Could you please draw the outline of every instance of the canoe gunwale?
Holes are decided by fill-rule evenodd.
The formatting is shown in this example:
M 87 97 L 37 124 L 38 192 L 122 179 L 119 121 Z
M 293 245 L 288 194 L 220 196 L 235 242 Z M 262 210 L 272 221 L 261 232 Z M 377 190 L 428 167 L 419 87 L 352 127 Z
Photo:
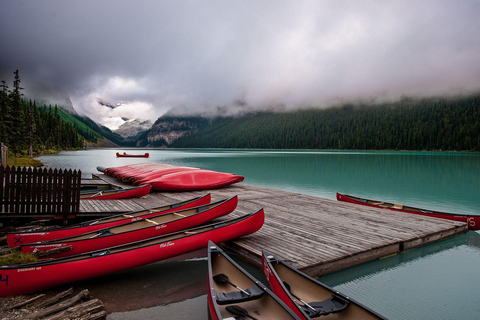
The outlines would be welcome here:
M 31 243 L 20 246 L 22 252 L 27 253 L 46 250 L 54 248 L 65 247 L 72 245 L 74 250 L 80 254 L 85 253 L 84 248 L 94 246 L 99 249 L 91 249 L 87 251 L 98 250 L 103 250 L 99 247 L 106 245 L 101 242 L 116 243 L 117 246 L 135 241 L 147 240 L 146 235 L 150 235 L 156 233 L 155 237 L 169 234 L 186 229 L 189 229 L 211 221 L 216 218 L 224 216 L 234 211 L 238 202 L 238 196 L 233 196 L 228 198 L 209 204 L 163 214 L 152 218 L 139 220 L 78 235 L 70 237 Z M 126 227 L 144 222 L 146 220 L 154 221 L 142 227 L 133 228 L 124 231 L 120 230 L 112 232 L 112 230 Z M 75 254 L 69 251 L 65 251 L 53 255 L 62 256 L 70 256 Z M 155 219 L 161 219 L 168 216 L 173 216 L 172 220 L 161 222 L 154 222 Z M 161 231 L 165 228 L 175 228 L 177 229 L 167 233 Z M 189 211 L 189 215 L 182 215 L 185 211 Z M 125 238 L 129 238 L 128 242 L 123 243 Z M 188 227 L 185 227 L 185 223 L 188 223 Z M 47 256 L 44 258 L 50 258 L 53 256 Z M 210 207 L 205 209 L 205 205 Z M 183 227 L 179 225 L 183 223 Z M 158 229 L 158 226 L 163 226 Z
M 289 301 L 285 302 L 288 305 L 294 305 L 298 315 L 302 315 L 303 318 L 307 320 L 321 316 L 323 314 L 312 315 L 304 310 L 308 310 L 307 306 L 302 307 L 296 300 L 287 288 L 275 269 L 272 262 L 277 263 L 290 272 L 296 277 L 300 277 L 326 290 L 331 292 L 331 297 L 337 297 L 348 302 L 370 314 L 373 318 L 386 320 L 386 318 L 366 306 L 355 300 L 319 281 L 313 278 L 291 266 L 285 263 L 283 260 L 279 259 L 274 255 L 265 250 L 262 250 L 262 267 L 266 277 L 272 288 L 272 283 L 269 281 L 274 281 L 282 290 L 281 294 L 285 297 L 288 297 Z M 345 306 L 347 307 L 331 313 L 343 312 L 349 305 Z M 315 305 L 315 302 L 307 302 L 312 305 Z
M 198 202 L 203 200 L 206 202 L 210 202 L 211 194 L 207 192 L 207 194 L 183 201 L 172 204 L 168 204 L 163 206 L 149 208 L 127 213 L 131 217 L 125 217 L 126 213 L 121 213 L 102 218 L 96 219 L 91 220 L 82 222 L 61 228 L 54 228 L 44 229 L 40 231 L 11 232 L 7 233 L 7 236 L 27 235 L 33 233 L 45 233 L 58 231 L 73 230 L 77 228 L 88 227 L 94 225 L 99 225 L 103 223 L 107 220 L 110 220 L 116 218 L 122 218 L 126 219 L 136 218 L 152 214 L 151 210 L 152 211 L 157 210 L 160 208 L 165 208 L 165 209 L 155 212 L 160 214 L 165 211 L 174 209 L 189 205 L 192 203 Z
M 234 225 L 260 213 L 264 209 L 258 209 L 260 210 L 224 221 L 209 224 L 204 226 L 200 226 L 160 236 L 155 238 L 133 242 L 132 243 L 111 247 L 107 249 L 98 250 L 73 256 L 49 260 L 39 261 L 20 265 L 0 266 L 0 271 L 3 270 L 36 267 L 45 266 L 62 263 L 78 261 L 74 259 L 85 256 L 84 260 L 92 258 L 96 256 L 101 256 L 118 254 L 124 252 L 135 250 L 153 245 L 161 244 L 161 243 L 197 235 L 211 231 Z M 181 234 L 185 234 L 183 237 L 175 238 L 174 237 Z M 161 242 L 162 238 L 172 238 Z M 122 247 L 132 247 L 121 251 Z M 206 229 L 200 232 L 196 232 L 196 230 L 201 230 Z M 145 242 L 150 242 L 145 244 L 141 244 Z M 153 242 L 158 241 L 157 244 Z
M 340 193 L 337 193 L 336 196 L 337 200 L 340 201 L 383 209 L 387 209 L 393 211 L 401 212 L 420 215 L 454 221 L 462 222 L 467 224 L 469 230 L 480 230 L 480 215 L 466 215 L 454 213 L 450 213 L 419 208 L 380 201 L 362 198 Z
M 224 319 L 222 316 L 218 306 L 220 305 L 224 306 L 229 305 L 246 303 L 264 298 L 265 296 L 269 296 L 272 299 L 292 317 L 292 319 L 299 319 L 292 310 L 269 289 L 261 282 L 255 278 L 230 257 L 218 246 L 214 242 L 210 241 L 208 243 L 208 286 L 209 284 L 208 293 L 208 303 L 210 315 L 213 320 L 220 319 L 218 320 Z M 239 291 L 232 291 L 227 293 L 227 298 L 229 294 L 239 298 L 228 301 L 222 300 L 224 296 L 220 296 L 220 303 L 217 299 L 217 294 L 220 292 L 215 290 L 213 283 L 213 255 L 219 254 L 221 259 L 225 259 L 229 263 L 241 274 L 249 279 L 252 284 L 249 288 L 245 288 L 245 292 L 250 292 L 251 296 L 247 296 Z

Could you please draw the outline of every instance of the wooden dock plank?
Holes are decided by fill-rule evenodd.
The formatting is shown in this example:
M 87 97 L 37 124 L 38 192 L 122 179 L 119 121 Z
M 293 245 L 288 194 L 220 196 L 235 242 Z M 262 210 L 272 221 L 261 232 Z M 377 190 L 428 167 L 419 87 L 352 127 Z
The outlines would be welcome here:
M 292 265 L 313 276 L 323 274 L 396 253 L 429 243 L 467 232 L 467 225 L 463 223 L 357 205 L 305 195 L 244 184 L 240 183 L 224 188 L 213 190 L 189 192 L 153 192 L 143 198 L 126 200 L 111 200 L 102 204 L 84 203 L 81 210 L 123 210 L 127 208 L 146 208 L 174 203 L 210 193 L 214 202 L 238 194 L 239 202 L 237 209 L 231 216 L 235 216 L 252 212 L 263 207 L 266 216 L 264 226 L 254 234 L 221 244 L 226 249 L 242 256 L 254 264 L 260 265 L 262 248 L 284 259 L 290 261 Z M 100 175 L 98 177 L 110 183 L 114 181 L 118 187 L 130 187 L 113 178 Z

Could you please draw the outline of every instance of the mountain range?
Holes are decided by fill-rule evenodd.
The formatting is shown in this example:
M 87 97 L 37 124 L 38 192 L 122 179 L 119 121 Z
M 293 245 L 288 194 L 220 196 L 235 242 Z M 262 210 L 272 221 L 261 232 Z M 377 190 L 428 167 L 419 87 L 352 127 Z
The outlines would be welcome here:
M 85 137 L 88 145 L 103 147 L 125 146 L 134 147 L 217 148 L 313 149 L 393 150 L 457 150 L 480 151 L 480 94 L 470 96 L 416 99 L 406 98 L 396 102 L 379 104 L 358 103 L 339 106 L 326 109 L 310 108 L 298 110 L 268 111 L 249 111 L 235 115 L 225 116 L 195 116 L 177 115 L 173 112 L 163 115 L 152 124 L 149 120 L 131 119 L 122 119 L 126 122 L 116 130 L 111 130 L 104 126 L 98 124 L 89 118 L 63 111 L 60 117 L 77 123 L 79 133 Z

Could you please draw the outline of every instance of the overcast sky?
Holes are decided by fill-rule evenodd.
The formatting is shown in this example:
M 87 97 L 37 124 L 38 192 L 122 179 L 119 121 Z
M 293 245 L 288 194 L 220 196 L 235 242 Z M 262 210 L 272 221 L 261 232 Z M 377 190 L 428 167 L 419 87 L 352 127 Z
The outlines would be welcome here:
M 38 1 L 0 0 L 0 78 L 12 87 L 14 70 L 19 69 L 25 93 L 45 94 L 55 92 L 69 96 L 76 110 L 114 128 L 120 122 L 107 118 L 116 116 L 148 118 L 154 120 L 168 109 L 195 110 L 231 105 L 241 101 L 251 107 L 264 107 L 274 105 L 324 107 L 339 101 L 361 99 L 391 99 L 403 96 L 424 96 L 473 92 L 480 90 L 480 0 L 413 0 L 297 1 L 227 0 L 183 1 L 143 0 L 128 1 L 112 0 L 42 0 Z M 114 110 L 98 104 L 96 99 L 125 104 Z

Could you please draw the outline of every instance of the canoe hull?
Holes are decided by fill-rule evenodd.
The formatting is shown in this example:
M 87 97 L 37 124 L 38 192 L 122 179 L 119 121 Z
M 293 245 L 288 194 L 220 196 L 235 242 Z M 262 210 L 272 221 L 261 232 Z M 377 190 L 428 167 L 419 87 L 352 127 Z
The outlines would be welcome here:
M 151 189 L 150 185 L 146 184 L 135 188 L 121 189 L 113 191 L 110 195 L 108 191 L 102 192 L 97 192 L 90 195 L 84 194 L 80 195 L 80 200 L 107 200 L 122 199 L 137 198 L 145 196 L 150 193 Z
M 244 180 L 244 177 L 238 175 L 199 169 L 200 170 L 194 170 L 183 172 L 169 174 L 147 182 L 152 185 L 152 190 L 169 191 L 189 191 L 213 189 L 224 187 Z
M 336 196 L 338 201 L 340 201 L 383 209 L 420 215 L 438 218 L 455 221 L 467 223 L 469 230 L 480 230 L 480 216 L 476 215 L 463 215 L 451 213 L 447 213 L 423 209 L 400 205 L 396 205 L 392 203 L 360 198 L 344 194 L 338 193 Z M 382 206 L 374 203 L 380 203 L 384 206 Z
M 236 315 L 230 312 L 227 308 L 234 305 L 243 308 L 251 315 L 255 317 L 261 315 L 263 319 L 299 319 L 289 308 L 264 285 L 247 272 L 239 265 L 221 250 L 214 242 L 210 241 L 208 245 L 208 304 L 210 316 L 212 320 L 232 319 Z M 249 294 L 244 293 L 227 283 L 218 282 L 214 281 L 214 276 L 220 274 L 227 276 L 229 281 L 246 291 Z
M 195 170 L 199 170 L 198 168 L 182 167 L 177 167 L 173 168 L 169 168 L 160 170 L 142 175 L 137 175 L 139 176 L 134 178 L 130 177 L 129 178 L 134 181 L 131 183 L 134 185 L 148 184 L 150 180 L 151 181 L 159 178 L 168 174 L 170 174 L 187 171 Z
M 39 232 L 32 231 L 28 232 L 14 233 L 7 234 L 7 242 L 10 248 L 16 247 L 24 244 L 70 237 L 94 231 L 119 225 L 144 219 L 171 212 L 187 209 L 208 204 L 211 200 L 211 195 L 207 194 L 196 198 L 160 207 L 143 210 L 126 214 L 120 214 L 100 219 L 93 220 L 63 228 L 57 229 L 44 230 Z
M 149 157 L 149 153 L 141 154 L 142 155 L 127 154 L 125 153 L 121 154 L 117 152 L 116 155 L 118 157 L 130 157 L 143 158 L 147 158 Z
M 293 310 L 300 319 L 309 320 L 317 317 L 321 318 L 325 317 L 337 319 L 376 320 L 385 318 L 372 310 L 352 299 L 299 271 L 279 260 L 274 255 L 262 250 L 262 268 L 269 284 L 273 291 L 287 306 Z M 326 304 L 321 309 L 319 306 L 322 301 L 327 301 L 334 296 L 336 301 L 340 302 L 337 306 L 337 310 L 332 309 L 327 311 L 331 304 Z M 298 298 L 316 307 L 318 312 L 325 312 L 325 314 L 315 314 L 316 311 L 310 310 L 307 306 L 302 307 Z M 286 288 L 285 283 L 291 286 L 290 291 Z M 289 292 L 296 293 L 297 299 Z
M 71 257 L 21 265 L 0 267 L 0 296 L 27 294 L 47 289 L 58 285 L 104 275 L 123 270 L 148 264 L 200 249 L 205 248 L 210 240 L 220 243 L 253 233 L 262 227 L 264 220 L 264 213 L 262 209 L 256 212 L 237 218 L 203 227 L 195 228 L 157 238 L 113 248 L 103 251 L 98 251 Z
M 24 245 L 21 246 L 22 253 L 30 253 L 72 246 L 73 247 L 69 250 L 48 255 L 44 258 L 58 258 L 70 256 L 103 249 L 152 238 L 187 229 L 206 223 L 212 220 L 226 215 L 234 211 L 238 203 L 238 199 L 236 196 L 214 204 L 207 209 L 203 206 L 161 215 L 157 217 L 157 220 L 164 219 L 169 215 L 178 217 L 175 220 L 159 224 L 154 222 L 156 218 L 150 218 L 148 221 L 152 226 L 135 229 L 135 225 L 146 224 L 144 220 L 132 222 L 128 224 L 121 225 L 121 229 L 131 229 L 131 231 L 115 231 L 115 228 L 103 229 L 76 237 L 56 240 Z M 186 211 L 197 213 L 187 216 Z M 108 231 L 112 229 L 113 233 Z

